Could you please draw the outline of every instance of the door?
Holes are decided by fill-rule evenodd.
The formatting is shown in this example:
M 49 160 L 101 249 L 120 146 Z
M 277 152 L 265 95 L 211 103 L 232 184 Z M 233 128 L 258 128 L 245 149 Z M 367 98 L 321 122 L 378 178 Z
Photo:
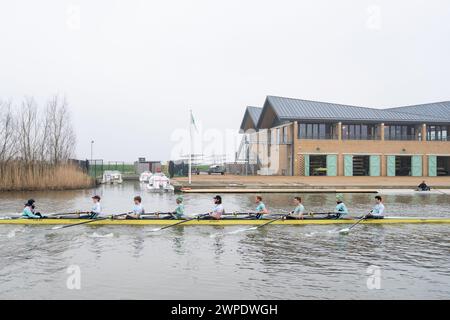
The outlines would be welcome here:
M 309 155 L 304 155 L 305 176 L 310 176 L 310 159 Z
M 411 175 L 416 177 L 421 176 L 423 175 L 422 168 L 422 156 L 420 155 L 416 155 L 411 157 Z
M 344 155 L 344 175 L 347 176 L 353 176 L 353 155 Z
M 428 175 L 431 177 L 437 176 L 437 156 L 433 156 L 431 155 L 429 156 L 428 157 Z
M 387 156 L 386 158 L 387 172 L 387 176 L 395 176 L 396 170 L 396 156 Z
M 381 175 L 380 160 L 380 156 L 378 155 L 374 155 L 370 156 L 370 168 L 369 170 L 370 176 L 379 176 Z
M 337 155 L 327 155 L 326 161 L 327 163 L 327 176 L 337 176 Z

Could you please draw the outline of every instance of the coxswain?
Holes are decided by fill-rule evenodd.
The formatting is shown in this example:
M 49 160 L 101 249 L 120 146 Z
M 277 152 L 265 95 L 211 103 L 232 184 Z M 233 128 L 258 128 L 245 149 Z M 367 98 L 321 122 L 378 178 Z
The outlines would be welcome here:
M 41 213 L 35 212 L 36 207 L 35 206 L 35 200 L 31 199 L 26 202 L 22 213 L 22 218 L 31 219 L 40 219 L 44 217 L 40 214 Z

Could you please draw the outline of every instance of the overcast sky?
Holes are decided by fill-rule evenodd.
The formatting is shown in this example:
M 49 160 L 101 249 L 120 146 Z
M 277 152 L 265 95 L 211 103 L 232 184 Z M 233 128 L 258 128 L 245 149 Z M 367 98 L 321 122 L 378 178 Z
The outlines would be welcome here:
M 160 0 L 72 0 L 0 0 L 0 98 L 18 101 L 25 95 L 33 95 L 40 101 L 55 93 L 66 95 L 71 108 L 77 135 L 77 158 L 90 158 L 90 140 L 95 139 L 94 158 L 131 161 L 140 156 L 164 161 L 185 151 L 173 138 L 187 136 L 180 130 L 188 127 L 188 109 L 192 108 L 202 130 L 201 135 L 214 136 L 228 129 L 237 133 L 246 105 L 261 106 L 267 94 L 372 107 L 397 106 L 450 100 L 450 0 L 327 1 L 273 0 Z M 218 152 L 206 144 L 207 153 Z

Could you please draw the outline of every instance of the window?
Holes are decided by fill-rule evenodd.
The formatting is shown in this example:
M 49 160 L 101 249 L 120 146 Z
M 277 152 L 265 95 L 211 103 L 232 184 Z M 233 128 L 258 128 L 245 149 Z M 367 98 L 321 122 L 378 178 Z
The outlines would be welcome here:
M 416 128 L 416 126 L 404 125 L 385 125 L 384 134 L 385 141 L 386 140 L 420 140 L 420 128 Z
M 427 126 L 427 140 L 430 141 L 449 141 L 450 137 L 448 135 L 449 131 L 449 127 L 447 126 L 439 126 L 429 125 L 431 126 Z
M 322 124 L 313 123 L 299 123 L 298 134 L 298 139 L 335 139 L 335 130 L 333 124 L 328 124 L 320 123 Z
M 357 124 L 343 124 L 342 127 L 342 139 L 347 140 L 374 140 L 377 138 L 376 131 L 377 133 L 376 127 L 375 125 Z
M 288 126 L 287 128 L 286 126 L 282 128 L 282 142 L 283 144 L 287 144 L 288 142 Z

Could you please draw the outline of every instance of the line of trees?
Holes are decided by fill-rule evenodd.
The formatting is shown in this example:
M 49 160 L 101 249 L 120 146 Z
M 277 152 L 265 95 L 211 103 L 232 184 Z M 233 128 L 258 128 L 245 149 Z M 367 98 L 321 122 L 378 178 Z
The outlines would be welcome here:
M 49 99 L 44 107 L 39 107 L 37 103 L 33 97 L 25 97 L 19 105 L 14 104 L 10 101 L 0 101 L 0 163 L 6 164 L 12 161 L 20 161 L 28 164 L 39 163 L 44 163 L 56 165 L 66 161 L 73 156 L 76 139 L 69 112 L 66 98 L 55 95 Z
M 0 101 L 0 190 L 35 190 L 88 188 L 92 186 L 94 181 L 78 167 L 67 161 L 72 158 L 75 150 L 76 138 L 71 119 L 66 98 L 56 95 L 49 98 L 44 106 L 39 106 L 35 99 L 31 97 L 26 97 L 19 103 L 14 103 L 10 101 Z

